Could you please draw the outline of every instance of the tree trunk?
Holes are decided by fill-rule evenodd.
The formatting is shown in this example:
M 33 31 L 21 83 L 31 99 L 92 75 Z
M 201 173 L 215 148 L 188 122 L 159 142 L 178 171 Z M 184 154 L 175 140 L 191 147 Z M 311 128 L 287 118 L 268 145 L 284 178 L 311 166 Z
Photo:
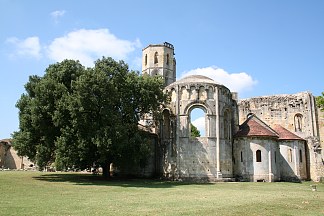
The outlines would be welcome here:
M 108 179 L 110 176 L 110 163 L 106 162 L 106 163 L 102 165 L 102 174 L 105 179 Z

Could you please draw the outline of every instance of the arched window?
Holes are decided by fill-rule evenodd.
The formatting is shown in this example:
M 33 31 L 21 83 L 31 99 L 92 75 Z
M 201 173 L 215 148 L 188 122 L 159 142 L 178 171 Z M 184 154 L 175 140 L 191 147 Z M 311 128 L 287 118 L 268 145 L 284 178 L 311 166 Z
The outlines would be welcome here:
M 145 56 L 145 67 L 147 64 L 147 53 Z
M 154 57 L 154 64 L 157 64 L 158 62 L 158 52 L 155 52 Z
M 206 135 L 206 114 L 204 110 L 198 107 L 197 107 L 193 109 L 192 109 L 190 113 L 190 123 L 194 125 L 197 129 L 199 132 L 201 137 L 207 136 Z M 190 129 L 192 129 L 191 127 Z
M 198 92 L 198 96 L 199 100 L 206 100 L 207 98 L 207 93 L 204 87 L 202 86 L 200 86 Z
M 288 149 L 288 162 L 292 162 L 292 150 L 290 149 Z
M 256 153 L 256 162 L 261 162 L 262 161 L 261 154 L 261 150 L 257 150 Z
M 167 54 L 166 57 L 166 65 L 169 65 L 169 54 Z
M 184 85 L 182 88 L 181 86 L 181 92 L 180 90 L 181 94 L 181 98 L 180 96 L 181 100 L 188 100 L 189 95 L 188 92 L 188 91 Z
M 299 159 L 300 163 L 302 163 L 302 159 L 303 153 L 302 155 L 302 150 L 300 148 L 299 153 Z
M 302 130 L 302 120 L 303 116 L 300 114 L 296 114 L 294 117 L 295 132 L 301 132 Z

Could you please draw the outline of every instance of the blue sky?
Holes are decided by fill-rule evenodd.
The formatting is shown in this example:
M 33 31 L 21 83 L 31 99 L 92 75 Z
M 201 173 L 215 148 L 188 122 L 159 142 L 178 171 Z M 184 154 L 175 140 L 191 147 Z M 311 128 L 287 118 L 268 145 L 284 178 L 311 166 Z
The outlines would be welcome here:
M 174 44 L 177 62 L 177 77 L 179 78 L 188 74 L 204 74 L 225 85 L 233 91 L 239 91 L 239 98 L 245 98 L 264 95 L 285 94 L 309 91 L 318 96 L 324 89 L 324 1 L 320 0 L 305 1 L 299 0 L 273 0 L 269 1 L 251 0 L 239 0 L 159 1 L 107 0 L 77 1 L 73 0 L 65 1 L 61 0 L 49 1 L 0 0 L 0 63 L 1 67 L 0 78 L 0 97 L 1 101 L 0 112 L 0 139 L 9 137 L 12 132 L 18 130 L 18 110 L 14 107 L 24 90 L 24 86 L 30 75 L 43 75 L 47 66 L 66 58 L 79 59 L 85 66 L 92 66 L 93 61 L 103 56 L 111 56 L 116 59 L 123 59 L 129 64 L 131 69 L 140 70 L 141 49 L 150 44 L 168 42 Z

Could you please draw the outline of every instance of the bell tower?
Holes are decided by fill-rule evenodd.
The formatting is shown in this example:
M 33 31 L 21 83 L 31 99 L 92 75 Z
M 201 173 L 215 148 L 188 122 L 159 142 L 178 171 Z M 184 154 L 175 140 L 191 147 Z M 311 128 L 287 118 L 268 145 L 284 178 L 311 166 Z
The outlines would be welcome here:
M 142 60 L 142 72 L 143 74 L 147 74 L 151 76 L 154 76 L 159 75 L 163 77 L 165 82 L 165 86 L 167 86 L 176 81 L 176 61 L 174 55 L 175 55 L 174 50 L 174 48 L 172 44 L 165 42 L 162 44 L 156 44 L 150 45 L 143 49 L 142 52 L 143 53 Z

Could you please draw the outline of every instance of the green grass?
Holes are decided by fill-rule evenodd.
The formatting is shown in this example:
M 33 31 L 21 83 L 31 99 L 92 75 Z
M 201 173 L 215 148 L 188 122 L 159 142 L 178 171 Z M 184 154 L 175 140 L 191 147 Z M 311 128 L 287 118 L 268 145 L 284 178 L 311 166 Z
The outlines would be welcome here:
M 120 215 L 324 215 L 324 184 L 318 184 L 318 192 L 311 191 L 311 182 L 297 183 L 225 183 L 203 184 L 189 184 L 178 182 L 169 182 L 149 180 L 102 180 L 101 177 L 83 174 L 67 173 L 54 173 L 1 171 L 0 176 L 0 215 Z

